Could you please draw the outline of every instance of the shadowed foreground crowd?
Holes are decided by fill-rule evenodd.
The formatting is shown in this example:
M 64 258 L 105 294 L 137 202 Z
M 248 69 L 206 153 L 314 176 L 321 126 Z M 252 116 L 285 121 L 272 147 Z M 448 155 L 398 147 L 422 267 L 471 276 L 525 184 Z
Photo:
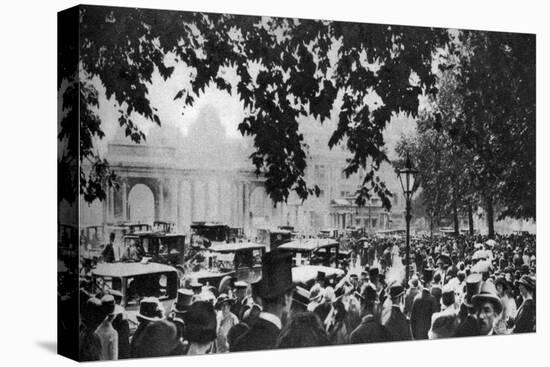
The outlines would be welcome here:
M 262 279 L 255 283 L 236 282 L 222 293 L 213 287 L 194 282 L 179 290 L 177 298 L 169 312 L 165 311 L 158 299 L 151 297 L 141 299 L 136 326 L 120 305 L 121 294 L 115 291 L 105 294 L 92 294 L 81 288 L 80 360 L 100 360 L 177 355 L 192 355 L 241 351 L 348 344 L 534 332 L 536 327 L 535 236 L 526 235 L 497 237 L 495 241 L 477 237 L 422 239 L 414 240 L 410 282 L 404 282 L 404 267 L 399 246 L 391 241 L 371 239 L 357 256 L 364 265 L 346 269 L 345 276 L 333 278 L 319 271 L 313 284 L 293 284 L 290 255 L 275 250 L 264 254 Z

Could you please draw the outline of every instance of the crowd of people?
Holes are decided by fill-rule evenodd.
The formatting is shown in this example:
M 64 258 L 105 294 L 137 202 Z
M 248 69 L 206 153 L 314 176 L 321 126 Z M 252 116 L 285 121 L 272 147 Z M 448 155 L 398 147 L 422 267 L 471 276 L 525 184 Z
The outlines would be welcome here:
M 104 360 L 175 355 L 189 355 L 358 343 L 366 343 L 535 332 L 536 326 L 536 248 L 534 235 L 520 234 L 489 239 L 481 237 L 459 237 L 419 238 L 412 240 L 408 280 L 402 241 L 370 238 L 354 248 L 353 260 L 346 265 L 344 275 L 332 277 L 320 271 L 312 284 L 296 284 L 292 278 L 292 255 L 278 250 L 265 253 L 262 258 L 262 278 L 251 284 L 237 280 L 222 290 L 195 281 L 178 290 L 177 298 L 168 311 L 156 297 L 146 297 L 140 300 L 137 328 L 121 305 L 122 294 L 112 290 L 102 294 L 94 294 L 82 287 L 80 295 L 81 324 L 80 329 L 80 360 Z

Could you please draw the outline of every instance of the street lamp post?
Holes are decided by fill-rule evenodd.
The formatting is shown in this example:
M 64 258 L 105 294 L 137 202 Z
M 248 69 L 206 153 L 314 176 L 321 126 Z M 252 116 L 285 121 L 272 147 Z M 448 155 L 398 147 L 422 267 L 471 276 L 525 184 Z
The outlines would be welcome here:
M 412 217 L 411 212 L 411 202 L 413 191 L 415 178 L 418 171 L 413 167 L 408 153 L 407 152 L 405 167 L 397 170 L 397 172 L 403 191 L 405 197 L 406 205 L 406 213 L 405 217 L 406 223 L 406 279 L 408 283 L 410 276 L 410 221 Z

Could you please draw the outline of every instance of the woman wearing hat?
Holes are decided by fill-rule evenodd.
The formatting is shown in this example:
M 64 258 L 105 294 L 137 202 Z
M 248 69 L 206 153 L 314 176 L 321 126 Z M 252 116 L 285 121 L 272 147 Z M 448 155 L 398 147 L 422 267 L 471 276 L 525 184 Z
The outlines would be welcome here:
M 522 303 L 518 310 L 513 333 L 521 333 L 534 332 L 536 325 L 536 304 L 534 299 L 536 287 L 536 281 L 534 277 L 527 275 L 523 275 L 517 283 L 518 283 L 519 290 L 523 299 Z
M 502 314 L 500 319 L 495 327 L 495 332 L 498 334 L 510 334 L 512 330 L 511 325 L 516 316 L 517 310 L 516 304 L 515 300 L 512 295 L 512 285 L 503 277 L 498 277 L 495 282 L 496 289 L 499 297 L 500 297 L 503 308 Z
M 229 346 L 227 337 L 228 333 L 231 328 L 239 323 L 239 320 L 236 315 L 233 314 L 230 309 L 231 305 L 235 300 L 231 298 L 226 294 L 222 293 L 217 298 L 215 306 L 216 310 L 218 310 L 217 315 L 217 323 L 218 329 L 217 333 L 216 346 L 218 352 L 221 353 L 229 351 Z

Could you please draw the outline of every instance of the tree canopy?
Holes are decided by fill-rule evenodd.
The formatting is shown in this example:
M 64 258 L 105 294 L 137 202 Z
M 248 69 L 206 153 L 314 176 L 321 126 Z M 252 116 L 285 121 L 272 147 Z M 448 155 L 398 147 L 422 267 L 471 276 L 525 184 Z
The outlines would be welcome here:
M 182 88 L 173 98 L 190 107 L 210 83 L 240 97 L 249 113 L 238 126 L 240 133 L 253 137 L 254 151 L 250 158 L 258 174 L 264 175 L 267 192 L 274 202 L 285 201 L 293 190 L 302 200 L 318 192 L 318 188 L 306 181 L 307 147 L 299 130 L 299 117 L 312 115 L 322 122 L 331 117 L 334 107 L 339 107 L 337 126 L 330 139 L 329 147 L 344 143 L 351 156 L 343 170 L 349 176 L 362 168 L 367 171 L 358 200 L 376 193 L 388 209 L 391 205 L 388 198 L 391 194 L 376 173 L 381 163 L 388 160 L 384 147 L 383 131 L 393 115 L 400 113 L 417 116 L 420 94 L 436 94 L 433 59 L 448 40 L 448 31 L 441 29 L 388 25 L 230 15 L 124 8 L 81 6 L 79 17 L 79 69 L 77 73 L 70 65 L 59 69 L 58 88 L 66 81 L 69 85 L 62 96 L 68 101 L 78 94 L 80 119 L 68 106 L 61 125 L 60 139 L 79 139 L 78 150 L 68 154 L 91 163 L 92 169 L 87 173 L 80 168 L 80 192 L 87 201 L 104 198 L 107 185 L 116 185 L 116 179 L 104 158 L 94 148 L 94 140 L 104 138 L 103 126 L 113 121 L 101 121 L 94 111 L 99 107 L 98 94 L 90 80 L 98 77 L 105 88 L 107 98 L 114 97 L 119 107 L 118 123 L 134 142 L 142 142 L 146 137 L 131 118 L 136 113 L 159 125 L 163 123 L 147 97 L 152 75 L 155 69 L 166 79 L 171 77 L 174 69 L 168 60 L 168 55 L 194 69 L 189 88 Z M 221 72 L 224 68 L 234 68 L 239 77 L 235 91 Z M 59 50 L 60 59 L 75 51 L 61 42 Z M 251 75 L 249 66 L 253 63 L 260 66 L 257 75 Z M 75 198 L 75 191 L 61 193 L 59 198 Z M 339 92 L 342 96 L 341 106 L 335 106 Z M 64 165 L 60 160 L 60 177 Z M 375 95 L 376 103 L 368 103 Z
M 441 213 L 451 203 L 468 206 L 472 204 L 484 208 L 487 214 L 490 235 L 494 233 L 493 223 L 496 207 L 500 218 L 536 219 L 536 173 L 535 78 L 535 39 L 534 35 L 488 32 L 461 31 L 452 46 L 448 61 L 438 77 L 438 95 L 431 101 L 432 109 L 424 114 L 418 122 L 418 136 L 400 141 L 398 151 L 402 157 L 409 150 L 420 167 L 422 187 L 432 194 L 424 196 L 427 206 Z

